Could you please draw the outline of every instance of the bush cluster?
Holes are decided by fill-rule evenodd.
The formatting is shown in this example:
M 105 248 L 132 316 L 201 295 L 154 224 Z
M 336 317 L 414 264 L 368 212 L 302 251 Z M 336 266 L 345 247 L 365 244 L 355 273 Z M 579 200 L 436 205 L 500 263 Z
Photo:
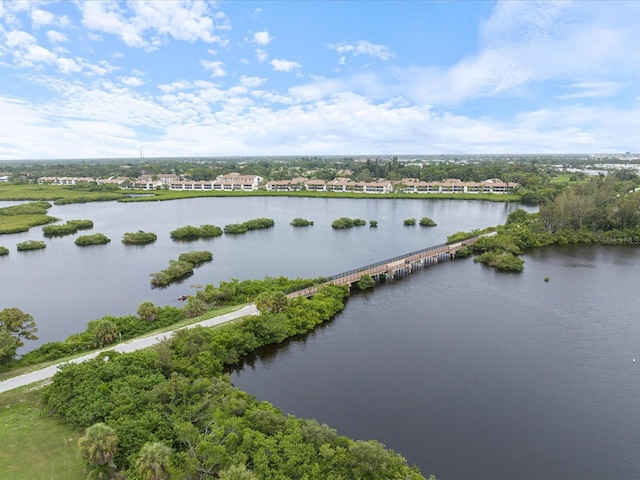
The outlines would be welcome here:
M 18 251 L 26 251 L 46 248 L 46 243 L 42 241 L 30 240 L 23 242 L 17 244 L 16 246 Z
M 140 230 L 137 232 L 128 232 L 123 235 L 122 243 L 126 245 L 144 245 L 152 243 L 157 240 L 157 236 L 155 233 L 147 232 Z
M 290 224 L 295 227 L 300 227 L 313 226 L 315 222 L 302 218 L 298 217 L 293 219 Z
M 76 232 L 79 230 L 89 229 L 93 228 L 93 222 L 90 220 L 68 220 L 65 224 L 59 225 L 50 225 L 43 227 L 43 233 L 46 237 L 61 236 L 78 233 Z
M 103 245 L 109 243 L 111 240 L 103 234 L 98 233 L 90 235 L 84 235 L 77 238 L 74 242 L 76 245 L 80 246 Z
M 199 239 L 216 237 L 222 235 L 223 232 L 221 228 L 217 226 L 208 224 L 204 224 L 199 227 L 189 225 L 182 227 L 180 227 L 170 232 L 170 237 L 175 240 L 190 241 Z
M 172 283 L 180 281 L 192 275 L 194 269 L 204 263 L 213 260 L 212 253 L 207 251 L 192 251 L 180 255 L 178 260 L 170 260 L 169 266 L 160 272 L 151 274 L 151 284 L 155 287 L 165 287 Z
M 224 227 L 224 233 L 229 234 L 241 234 L 245 233 L 250 230 L 264 229 L 273 227 L 275 224 L 274 220 L 267 218 L 257 218 L 238 224 L 229 224 Z
M 437 224 L 435 221 L 428 217 L 422 217 L 419 222 L 419 225 L 425 227 L 436 226 Z
M 363 226 L 367 223 L 364 219 L 356 218 L 352 219 L 347 217 L 342 217 L 337 219 L 332 222 L 332 228 L 337 229 L 346 229 L 351 228 L 355 226 Z

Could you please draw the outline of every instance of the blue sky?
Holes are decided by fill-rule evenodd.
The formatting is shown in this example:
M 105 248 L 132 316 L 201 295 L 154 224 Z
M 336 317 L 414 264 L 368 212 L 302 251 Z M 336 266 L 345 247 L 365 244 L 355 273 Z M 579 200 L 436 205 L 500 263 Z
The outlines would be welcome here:
M 189 156 L 418 154 L 457 153 L 617 153 L 640 150 L 640 1 L 507 1 L 292 1 L 161 1 L 105 2 L 93 0 L 53 2 L 1 1 L 0 6 L 0 159 L 137 157 L 141 143 L 146 157 Z

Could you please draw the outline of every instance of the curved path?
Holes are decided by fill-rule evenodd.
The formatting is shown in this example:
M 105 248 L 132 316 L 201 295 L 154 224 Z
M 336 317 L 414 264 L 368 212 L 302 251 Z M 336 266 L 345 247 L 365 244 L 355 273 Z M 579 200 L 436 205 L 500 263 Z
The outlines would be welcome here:
M 50 378 L 56 373 L 60 365 L 67 363 L 79 363 L 94 358 L 103 351 L 112 350 L 122 353 L 129 352 L 149 347 L 169 337 L 177 330 L 192 328 L 198 326 L 208 327 L 218 325 L 246 316 L 259 314 L 254 304 L 250 304 L 238 310 L 179 328 L 175 330 L 145 337 L 138 338 L 96 351 L 83 356 L 32 372 L 14 377 L 0 382 L 0 393 L 24 386 Z

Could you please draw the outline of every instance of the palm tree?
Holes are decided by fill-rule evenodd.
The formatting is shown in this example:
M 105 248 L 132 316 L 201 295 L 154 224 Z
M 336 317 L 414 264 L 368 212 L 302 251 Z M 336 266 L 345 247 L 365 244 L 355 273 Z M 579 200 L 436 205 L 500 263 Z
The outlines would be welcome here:
M 169 470 L 172 449 L 161 442 L 145 443 L 136 457 L 135 467 L 136 471 L 143 477 L 148 480 L 164 480 L 169 478 Z
M 147 300 L 142 302 L 137 309 L 137 313 L 140 319 L 147 322 L 152 322 L 156 317 L 158 313 L 158 307 L 152 302 Z
M 78 440 L 78 446 L 81 457 L 93 468 L 98 468 L 105 467 L 111 469 L 115 469 L 116 465 L 112 462 L 119 442 L 119 439 L 114 429 L 103 423 L 97 423 L 86 429 L 85 435 Z
M 94 338 L 100 347 L 102 347 L 115 341 L 118 337 L 119 332 L 116 324 L 112 320 L 106 319 L 102 319 L 97 322 L 94 326 L 93 330 Z

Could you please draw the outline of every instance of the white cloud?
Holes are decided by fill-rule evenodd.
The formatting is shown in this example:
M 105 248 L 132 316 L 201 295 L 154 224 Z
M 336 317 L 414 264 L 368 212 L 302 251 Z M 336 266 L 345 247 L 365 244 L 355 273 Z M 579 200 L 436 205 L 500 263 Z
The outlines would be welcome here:
M 621 87 L 620 83 L 612 81 L 598 81 L 596 82 L 579 82 L 567 85 L 566 87 L 574 90 L 575 92 L 556 96 L 555 98 L 564 100 L 571 99 L 587 98 L 604 97 L 608 97 L 617 94 Z
M 255 49 L 255 51 L 257 58 L 260 63 L 262 63 L 267 60 L 269 56 L 268 55 L 266 51 L 262 49 Z
M 49 42 L 54 43 L 59 43 L 68 42 L 69 40 L 66 34 L 53 30 L 49 30 L 46 34 L 49 41 Z
M 261 86 L 266 80 L 264 78 L 256 77 L 252 77 L 242 76 L 240 79 L 240 84 L 245 87 L 249 88 L 253 88 Z
M 56 59 L 56 66 L 59 72 L 67 74 L 76 73 L 82 71 L 82 66 L 77 63 L 74 59 L 68 58 L 60 57 Z
M 294 61 L 290 61 L 281 59 L 273 59 L 270 63 L 274 71 L 286 72 L 290 72 L 296 70 L 300 68 L 300 64 Z
M 207 70 L 211 72 L 212 77 L 218 77 L 225 76 L 228 74 L 224 68 L 224 64 L 220 61 L 216 61 L 202 60 L 200 62 L 203 67 Z
M 329 44 L 328 47 L 336 51 L 337 53 L 342 55 L 340 59 L 342 65 L 345 61 L 345 57 L 341 54 L 350 53 L 356 56 L 365 55 L 385 61 L 395 57 L 395 55 L 387 46 L 372 43 L 364 40 L 353 43 L 349 43 Z
M 125 84 L 132 87 L 138 87 L 144 85 L 145 82 L 141 79 L 137 77 L 133 76 L 128 76 L 130 77 L 122 77 L 121 76 L 120 81 Z
M 229 28 L 227 18 L 220 11 L 212 17 L 207 3 L 199 1 L 163 2 L 139 0 L 128 4 L 128 10 L 113 2 L 86 2 L 82 4 L 82 23 L 89 29 L 118 36 L 129 47 L 141 47 L 147 50 L 153 50 L 166 43 L 169 37 L 178 40 L 190 42 L 200 41 L 228 45 L 228 40 L 214 33 L 215 30 L 225 30 Z
M 32 26 L 37 29 L 43 26 L 52 24 L 54 22 L 55 16 L 54 14 L 48 11 L 44 10 L 36 9 L 37 10 L 32 10 L 30 14 L 31 18 Z
M 273 39 L 270 35 L 268 31 L 260 31 L 262 32 L 258 32 L 254 33 L 253 38 L 253 42 L 258 45 L 265 45 L 269 44 L 272 40 Z

